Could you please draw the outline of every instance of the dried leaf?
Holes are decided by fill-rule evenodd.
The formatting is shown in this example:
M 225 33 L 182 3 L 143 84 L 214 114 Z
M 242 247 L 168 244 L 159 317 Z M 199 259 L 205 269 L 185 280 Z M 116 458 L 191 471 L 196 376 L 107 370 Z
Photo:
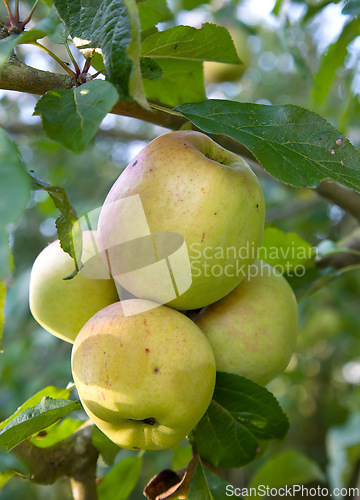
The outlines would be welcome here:
M 150 500 L 186 499 L 190 484 L 198 462 L 198 458 L 196 454 L 185 470 L 176 472 L 168 469 L 162 471 L 151 479 L 144 489 L 144 496 Z

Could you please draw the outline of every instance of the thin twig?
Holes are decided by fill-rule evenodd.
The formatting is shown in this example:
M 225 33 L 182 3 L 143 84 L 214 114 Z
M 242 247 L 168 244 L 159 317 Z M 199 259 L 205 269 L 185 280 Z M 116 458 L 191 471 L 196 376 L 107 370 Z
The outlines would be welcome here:
M 91 57 L 87 57 L 83 68 L 83 73 L 87 73 L 89 70 L 91 65 L 91 61 L 92 57 L 90 56 Z
M 15 25 L 15 20 L 12 15 L 10 8 L 8 4 L 8 0 L 3 0 L 9 17 L 10 23 L 11 25 Z
M 35 10 L 40 1 L 41 0 L 36 0 L 27 18 L 23 21 L 20 23 L 24 26 L 30 21 Z
M 92 74 L 92 79 L 94 79 L 106 70 L 105 69 L 104 67 L 102 70 L 98 71 L 93 75 Z
M 20 19 L 18 18 L 20 17 L 19 14 L 19 0 L 15 0 L 15 19 L 17 23 Z
M 49 49 L 41 44 L 35 41 L 36 42 L 31 42 L 29 43 L 39 48 L 44 51 L 49 55 L 67 72 L 72 78 L 76 79 L 77 75 L 69 68 L 68 68 L 64 62 Z
M 70 59 L 74 66 L 76 72 L 76 76 L 78 76 L 81 72 L 81 71 L 72 53 L 68 44 L 68 40 L 66 38 L 65 43 L 65 47 L 69 56 Z

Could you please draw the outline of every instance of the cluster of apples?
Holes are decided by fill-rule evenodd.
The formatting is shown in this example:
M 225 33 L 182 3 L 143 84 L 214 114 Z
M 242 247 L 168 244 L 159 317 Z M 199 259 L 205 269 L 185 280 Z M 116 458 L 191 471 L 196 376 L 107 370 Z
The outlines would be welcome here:
M 264 222 L 264 196 L 258 179 L 243 159 L 219 146 L 206 135 L 193 131 L 179 131 L 164 134 L 148 144 L 123 171 L 111 189 L 100 212 L 97 231 L 83 231 L 82 256 L 83 268 L 73 279 L 64 280 L 74 269 L 73 259 L 61 249 L 59 241 L 51 243 L 39 255 L 33 265 L 30 281 L 30 309 L 35 319 L 47 330 L 59 338 L 72 343 L 72 372 L 77 390 L 87 415 L 112 441 L 124 448 L 151 450 L 173 447 L 188 435 L 204 414 L 212 398 L 217 370 L 245 376 L 264 385 L 285 369 L 295 348 L 298 320 L 296 300 L 289 284 L 267 264 L 254 260 L 254 253 L 243 249 L 257 249 L 261 241 Z M 250 267 L 258 272 L 246 274 Z

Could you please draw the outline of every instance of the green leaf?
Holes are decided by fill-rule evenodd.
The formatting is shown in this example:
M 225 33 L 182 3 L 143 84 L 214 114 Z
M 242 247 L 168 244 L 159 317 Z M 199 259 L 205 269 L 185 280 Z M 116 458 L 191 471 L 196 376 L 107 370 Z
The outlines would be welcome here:
M 49 7 L 52 7 L 53 5 L 53 4 L 52 0 L 42 0 L 43 3 Z
M 141 65 L 141 69 L 142 77 L 143 78 L 150 80 L 155 80 L 160 78 L 161 77 L 163 73 L 161 68 L 159 64 L 156 63 L 153 59 L 146 57 L 142 57 L 140 61 Z
M 64 23 L 60 20 L 58 21 L 60 21 L 57 26 L 55 30 L 52 34 L 49 35 L 49 39 L 54 43 L 56 44 L 60 44 L 64 45 L 66 43 L 68 36 L 68 31 Z
M 302 453 L 294 450 L 288 450 L 272 458 L 259 468 L 249 484 L 249 488 L 257 488 L 260 486 L 267 486 L 270 488 L 277 488 L 285 486 L 300 485 L 315 481 L 325 481 L 325 476 L 317 463 L 310 459 Z M 254 495 L 254 498 L 258 498 L 262 495 Z
M 356 16 L 360 14 L 360 0 L 348 0 L 344 6 L 341 13 L 345 15 L 348 14 Z
M 103 71 L 105 66 L 104 61 L 102 56 L 99 52 L 95 52 L 92 56 L 91 61 L 91 66 L 97 70 L 95 71 Z
M 29 179 L 16 145 L 11 139 L 4 129 L 0 127 L 0 281 L 7 277 L 11 270 L 12 264 L 12 259 L 9 247 L 8 233 L 9 225 L 17 223 L 30 200 L 31 192 Z M 0 323 L 0 346 L 2 328 Z
M 0 71 L 2 67 L 6 62 L 7 62 L 10 56 L 20 37 L 19 35 L 14 34 L 7 37 L 5 38 L 0 40 Z
M 39 404 L 22 412 L 9 422 L 2 430 L 0 434 L 0 446 L 10 450 L 20 443 L 34 434 L 46 428 L 55 422 L 61 419 L 72 411 L 81 409 L 81 404 L 77 401 L 70 401 L 62 399 L 52 399 L 45 396 Z
M 76 256 L 82 253 L 75 250 L 74 245 L 78 245 L 81 249 L 82 241 L 82 235 L 80 231 L 73 231 L 74 226 L 78 219 L 76 212 L 72 205 L 65 189 L 59 186 L 53 186 L 42 180 L 31 170 L 30 175 L 33 181 L 34 189 L 39 189 L 47 192 L 53 201 L 56 208 L 60 211 L 60 215 L 56 220 L 56 226 L 61 248 L 71 256 L 74 260 L 75 269 L 78 270 L 81 266 L 76 260 Z
M 143 83 L 147 98 L 169 106 L 175 106 L 185 101 L 189 102 L 201 100 L 205 98 L 202 63 L 194 61 L 179 61 L 167 59 L 160 60 L 163 76 L 155 81 L 148 80 L 144 80 Z
M 28 468 L 26 464 L 19 458 L 14 454 L 9 453 L 7 450 L 0 448 L 0 473 L 5 473 L 8 471 L 17 471 L 24 475 L 28 472 Z M 1 478 L 0 481 L 1 484 Z
M 113 15 L 115 16 L 117 8 L 123 6 L 122 2 L 113 1 L 89 0 L 54 0 L 54 4 L 60 16 L 68 29 L 71 36 L 80 38 L 90 47 L 96 47 L 101 48 L 103 42 L 102 37 L 108 31 L 110 36 L 112 36 L 113 25 L 109 24 L 108 16 L 114 8 Z M 126 11 L 122 22 L 125 29 L 128 27 L 128 17 Z M 102 27 L 101 21 L 106 21 Z
M 39 448 L 47 448 L 65 439 L 74 433 L 78 430 L 80 426 L 84 424 L 83 420 L 78 420 L 70 418 L 64 418 L 60 423 L 56 423 L 46 429 L 30 439 L 30 442 Z
M 166 0 L 147 0 L 139 4 L 138 8 L 141 27 L 141 31 L 145 31 L 154 26 L 160 22 L 168 21 L 173 19 L 173 14 L 169 8 L 167 4 Z
M 35 114 L 41 115 L 42 119 L 43 127 L 48 137 L 59 142 L 73 152 L 78 153 L 82 152 L 96 133 L 101 122 L 106 115 L 112 108 L 119 98 L 113 85 L 106 81 L 102 80 L 93 80 L 79 87 L 70 89 L 58 89 L 47 92 L 38 102 L 35 108 Z
M 95 425 L 92 432 L 92 443 L 95 448 L 99 451 L 108 465 L 112 465 L 117 454 L 121 449 L 114 443 L 104 434 Z
M 276 179 L 296 187 L 316 187 L 322 179 L 330 179 L 360 192 L 360 155 L 354 146 L 337 130 L 324 119 L 309 110 L 293 105 L 266 105 L 219 100 L 208 100 L 204 102 L 184 104 L 175 109 L 182 114 L 203 131 L 216 134 L 225 134 L 242 143 L 251 151 L 262 166 Z
M 323 55 L 321 61 L 319 70 L 314 79 L 313 95 L 315 102 L 320 104 L 324 102 L 332 86 L 338 68 L 343 65 L 348 52 L 347 48 L 349 44 L 360 33 L 360 19 L 354 19 L 345 26 L 337 41 L 331 45 Z
M 187 498 L 190 500 L 224 500 L 226 497 L 226 492 L 227 482 L 203 465 L 200 459 L 195 470 L 195 472 L 191 482 Z
M 172 469 L 175 470 L 186 468 L 192 459 L 192 449 L 189 445 L 185 447 L 177 447 L 173 450 L 173 454 Z
M 249 462 L 255 458 L 259 448 L 259 439 L 283 438 L 287 431 L 289 426 L 287 418 L 283 412 L 274 396 L 266 389 L 243 377 L 228 373 L 218 372 L 213 399 L 207 411 L 199 423 L 191 433 L 189 439 L 194 448 L 201 457 L 218 466 L 227 467 L 239 467 Z
M 158 59 L 166 59 L 196 61 L 216 61 L 226 63 L 240 63 L 234 44 L 230 35 L 226 28 L 209 23 L 205 23 L 200 30 L 189 26 L 177 26 L 164 31 L 158 32 L 148 37 L 142 42 L 141 49 L 141 55 Z
M 181 8 L 187 10 L 191 10 L 201 5 L 202 4 L 206 4 L 210 3 L 210 0 L 181 0 Z
M 5 231 L 0 229 L 0 280 L 7 278 L 11 271 L 13 267 L 13 260 L 9 245 L 9 239 L 8 235 Z
M 272 12 L 277 16 L 278 16 L 281 10 L 282 4 L 283 4 L 283 0 L 276 0 L 276 2 Z
M 230 63 L 240 63 L 232 38 L 226 28 L 212 24 L 205 23 L 201 29 L 185 26 L 179 26 L 150 35 L 143 40 L 141 48 L 141 55 L 150 58 L 160 64 L 163 74 L 155 83 L 147 80 L 143 82 L 145 93 L 148 98 L 166 105 L 175 106 L 184 102 L 195 102 L 205 98 L 202 62 L 208 60 Z M 213 43 L 216 38 L 216 44 Z
M 31 29 L 25 31 L 20 35 L 19 40 L 17 44 L 24 44 L 32 42 L 42 38 L 55 32 L 57 26 L 60 22 L 59 17 L 55 9 L 51 9 L 50 13 L 48 17 L 43 19 Z
M 135 487 L 138 481 L 142 465 L 142 457 L 128 457 L 117 463 L 103 479 L 97 488 L 99 500 L 127 500 L 129 496 Z
M 8 59 L 16 45 L 30 43 L 46 36 L 54 32 L 58 23 L 60 21 L 55 10 L 53 10 L 48 17 L 43 19 L 35 26 L 31 29 L 27 30 L 20 34 L 14 34 L 1 40 L 0 41 L 0 70 Z
M 15 472 L 10 470 L 11 471 L 6 471 L 2 473 L 0 473 L 0 489 L 3 488 L 8 481 L 15 475 Z
M 0 423 L 0 430 L 5 428 L 11 421 L 21 413 L 26 410 L 36 405 L 41 402 L 44 397 L 49 397 L 59 399 L 68 399 L 72 388 L 63 389 L 55 386 L 48 386 L 37 393 L 30 398 L 19 407 L 14 414 L 13 414 L 7 419 Z
M 140 65 L 140 24 L 137 7 L 134 0 L 54 0 L 54 4 L 67 27 L 71 36 L 81 38 L 87 47 L 97 47 L 102 49 L 107 77 L 116 87 L 122 100 L 128 101 L 135 100 L 144 107 L 148 107 L 142 85 Z
M 311 244 L 302 239 L 298 234 L 293 232 L 287 233 L 273 226 L 267 225 L 264 230 L 262 242 L 258 251 L 257 258 L 264 261 L 273 266 L 280 266 L 287 271 L 296 268 L 297 266 L 314 267 L 315 251 Z
M 1 346 L 2 337 L 4 325 L 4 309 L 6 293 L 6 287 L 5 282 L 0 281 L 0 286 L 0 352 L 2 351 Z
M 4 129 L 0 128 L 0 231 L 4 231 L 7 225 L 18 221 L 30 199 L 31 192 L 29 179 L 16 146 Z
M 110 2 L 113 9 L 108 18 L 105 22 L 109 21 L 110 29 L 106 33 L 106 37 L 102 45 L 102 49 L 105 62 L 105 67 L 108 78 L 116 87 L 121 98 L 128 101 L 128 96 L 136 101 L 145 108 L 149 107 L 146 100 L 142 83 L 140 64 L 140 23 L 136 3 L 132 0 L 116 0 L 117 8 L 113 8 L 114 0 Z M 116 15 L 121 16 L 123 20 L 127 17 L 126 28 L 122 20 L 119 24 L 119 19 Z
M 24 475 L 28 473 L 28 469 L 26 465 L 19 458 L 5 450 L 0 448 L 0 490 L 4 487 L 7 482 L 18 473 Z M 0 496 L 1 498 L 1 491 Z

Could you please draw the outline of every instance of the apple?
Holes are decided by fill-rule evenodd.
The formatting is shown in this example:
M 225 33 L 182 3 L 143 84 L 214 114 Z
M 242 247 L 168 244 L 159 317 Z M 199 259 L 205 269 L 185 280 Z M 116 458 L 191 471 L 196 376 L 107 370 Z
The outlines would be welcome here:
M 96 231 L 85 231 L 82 233 L 83 241 L 81 260 L 85 265 L 73 279 L 63 280 L 75 270 L 74 260 L 62 250 L 59 240 L 53 242 L 43 249 L 36 259 L 31 270 L 29 290 L 29 303 L 31 312 L 36 321 L 45 329 L 57 337 L 68 342 L 72 343 L 83 325 L 99 310 L 112 303 L 117 302 L 119 298 L 115 284 L 102 260 L 97 250 L 97 242 Z
M 249 31 L 238 25 L 227 24 L 225 26 L 230 33 L 241 62 L 240 64 L 231 64 L 212 61 L 204 61 L 203 65 L 204 71 L 204 79 L 206 85 L 213 84 L 218 84 L 224 82 L 232 82 L 239 81 L 246 70 L 251 64 L 251 53 L 248 47 L 248 43 Z
M 195 321 L 207 337 L 214 351 L 217 371 L 224 371 L 244 376 L 262 385 L 266 385 L 286 368 L 295 349 L 298 329 L 298 315 L 297 302 L 292 289 L 285 278 L 265 262 L 255 261 L 250 270 L 249 277 L 243 280 L 230 294 L 219 301 L 203 309 L 199 314 Z
M 78 393 L 84 408 L 89 417 L 105 435 L 119 446 L 131 449 L 154 450 L 173 447 L 185 438 L 202 417 L 211 401 L 216 377 L 214 356 L 208 341 L 199 328 L 183 314 L 166 306 L 144 305 L 142 299 L 133 299 L 113 304 L 96 313 L 82 328 L 74 343 L 72 353 L 72 373 Z M 126 303 L 127 316 L 122 310 Z
M 199 132 L 186 130 L 163 134 L 149 143 L 123 171 L 109 192 L 100 212 L 98 228 L 100 250 L 115 280 L 136 297 L 150 300 L 182 310 L 196 309 L 214 302 L 226 295 L 239 284 L 248 266 L 252 263 L 261 240 L 264 222 L 264 197 L 259 181 L 247 163 L 239 156 L 222 148 L 207 136 Z

